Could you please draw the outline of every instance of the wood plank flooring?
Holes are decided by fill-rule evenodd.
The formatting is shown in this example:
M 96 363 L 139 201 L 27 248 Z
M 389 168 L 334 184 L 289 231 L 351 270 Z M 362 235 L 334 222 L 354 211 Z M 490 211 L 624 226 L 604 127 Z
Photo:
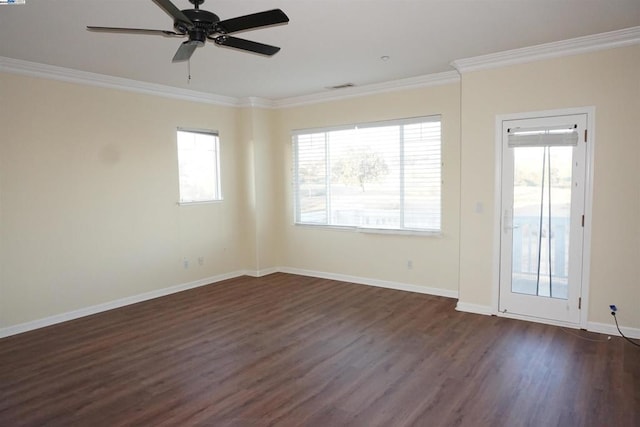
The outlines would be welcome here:
M 0 340 L 0 426 L 322 426 L 640 426 L 640 350 L 615 337 L 607 342 L 606 336 L 519 321 L 457 312 L 452 299 L 279 273 L 260 278 L 242 277 Z

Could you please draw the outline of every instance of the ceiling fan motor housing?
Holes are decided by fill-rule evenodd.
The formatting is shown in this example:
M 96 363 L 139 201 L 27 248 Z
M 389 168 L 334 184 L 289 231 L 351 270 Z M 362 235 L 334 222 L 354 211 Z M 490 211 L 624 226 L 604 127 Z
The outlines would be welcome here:
M 176 31 L 185 34 L 189 34 L 189 41 L 197 43 L 199 45 L 204 45 L 206 41 L 207 36 L 215 32 L 216 23 L 220 22 L 220 18 L 215 14 L 206 10 L 196 9 L 188 9 L 181 12 L 190 19 L 194 26 L 190 29 L 188 24 L 178 20 L 174 21 L 174 27 Z

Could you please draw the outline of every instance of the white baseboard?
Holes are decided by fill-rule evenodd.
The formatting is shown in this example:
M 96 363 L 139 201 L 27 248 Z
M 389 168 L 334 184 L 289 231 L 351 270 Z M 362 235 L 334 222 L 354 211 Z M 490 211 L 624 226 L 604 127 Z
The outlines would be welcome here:
M 59 314 L 0 329 L 0 338 L 6 337 L 53 325 L 59 323 L 95 314 L 117 308 L 157 298 L 179 292 L 214 283 L 248 274 L 246 271 L 239 271 L 205 278 L 195 281 L 183 284 L 176 285 L 128 297 Z
M 513 314 L 494 313 L 491 307 L 488 306 L 466 303 L 458 301 L 456 308 L 457 311 L 465 312 L 483 315 L 491 315 L 495 314 L 501 317 L 546 324 L 563 327 L 574 328 L 579 328 L 580 326 L 576 324 L 572 324 L 543 319 L 534 318 L 526 316 L 521 316 Z M 611 324 L 600 323 L 596 322 L 587 322 L 586 329 L 591 332 L 601 333 L 613 336 L 620 336 L 612 318 Z M 620 328 L 626 337 L 634 339 L 640 339 L 640 329 L 622 326 Z
M 273 267 L 259 270 L 245 270 L 213 276 L 194 281 L 144 293 L 48 317 L 0 329 L 0 338 L 6 337 L 94 314 L 160 297 L 246 275 L 254 277 L 260 277 L 279 272 L 341 281 L 404 291 L 454 298 L 458 299 L 458 292 L 451 290 L 361 277 L 287 267 Z M 456 311 L 466 312 L 483 315 L 491 315 L 495 314 L 490 306 L 481 305 L 457 301 Z M 615 336 L 620 336 L 612 320 L 611 324 L 592 322 L 587 322 L 587 330 L 594 332 Z M 621 326 L 622 331 L 628 338 L 640 339 L 640 329 Z M 505 317 L 520 318 L 516 316 L 502 316 Z M 533 320 L 528 317 L 521 320 Z M 563 324 L 561 326 L 577 327 Z
M 398 290 L 446 297 L 451 298 L 458 298 L 458 291 L 432 287 L 422 286 L 397 282 L 387 281 L 376 279 L 340 274 L 301 269 L 288 267 L 281 267 L 276 270 L 285 273 L 321 278 L 359 284 Z
M 271 274 L 276 273 L 281 271 L 278 267 L 273 267 L 271 268 L 255 270 L 245 270 L 244 273 L 245 275 L 253 277 L 262 277 Z
M 612 323 L 608 324 L 596 322 L 587 322 L 587 330 L 613 336 L 620 336 L 618 331 L 612 318 Z M 622 326 L 621 325 L 620 329 L 626 337 L 636 339 L 640 339 L 640 329 Z
M 279 272 L 323 278 L 406 291 L 442 296 L 452 298 L 457 298 L 457 291 L 406 284 L 352 276 L 283 267 L 274 267 L 258 270 L 245 270 L 204 278 L 193 282 L 177 285 L 132 296 L 55 315 L 0 329 L 0 338 L 18 334 L 87 316 L 164 296 L 233 278 L 245 275 L 256 277 L 260 277 Z
M 466 312 L 475 314 L 486 315 L 494 315 L 492 308 L 489 306 L 474 304 L 458 301 L 456 308 L 457 311 Z

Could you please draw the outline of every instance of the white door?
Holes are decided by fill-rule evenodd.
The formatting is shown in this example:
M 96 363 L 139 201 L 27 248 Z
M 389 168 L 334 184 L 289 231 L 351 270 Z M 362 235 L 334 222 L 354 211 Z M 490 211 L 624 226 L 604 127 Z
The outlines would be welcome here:
M 586 159 L 586 114 L 571 115 L 502 121 L 502 161 L 500 275 L 499 312 L 565 323 L 579 324 L 582 275 Z

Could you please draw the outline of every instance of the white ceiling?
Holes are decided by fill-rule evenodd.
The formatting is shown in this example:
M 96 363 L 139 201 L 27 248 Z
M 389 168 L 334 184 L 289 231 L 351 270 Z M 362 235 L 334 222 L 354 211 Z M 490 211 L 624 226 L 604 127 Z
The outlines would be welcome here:
M 209 44 L 196 50 L 190 64 L 191 80 L 189 84 L 187 63 L 171 63 L 171 59 L 183 39 L 158 36 L 88 32 L 86 25 L 164 29 L 172 29 L 172 19 L 151 0 L 27 0 L 25 5 L 0 5 L 0 56 L 237 98 L 256 97 L 275 100 L 327 91 L 326 87 L 349 83 L 367 85 L 453 70 L 449 64 L 454 60 L 627 28 L 640 25 L 640 0 L 230 0 L 206 0 L 201 7 L 225 19 L 280 7 L 290 18 L 289 24 L 246 32 L 237 36 L 282 47 L 281 51 L 271 58 Z M 180 10 L 194 7 L 186 0 L 172 0 Z

